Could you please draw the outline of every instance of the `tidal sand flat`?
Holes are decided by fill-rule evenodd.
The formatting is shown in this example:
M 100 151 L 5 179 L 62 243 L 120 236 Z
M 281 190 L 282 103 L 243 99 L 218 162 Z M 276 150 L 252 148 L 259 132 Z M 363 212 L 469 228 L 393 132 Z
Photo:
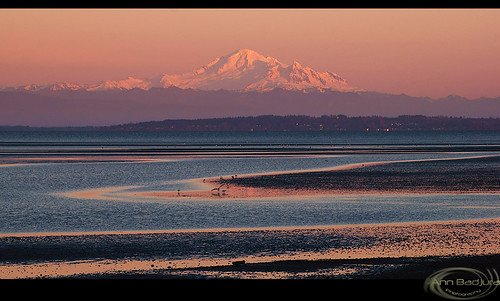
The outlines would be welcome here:
M 359 163 L 318 170 L 306 171 L 280 172 L 246 175 L 232 175 L 215 178 L 192 180 L 203 189 L 184 191 L 148 191 L 133 194 L 137 196 L 159 198 L 174 198 L 180 196 L 194 198 L 243 198 L 288 197 L 303 195 L 392 194 L 430 194 L 443 193 L 462 194 L 466 193 L 473 194 L 493 194 L 500 193 L 500 156 L 492 155 L 485 156 L 442 159 L 434 159 Z
M 310 193 L 315 191 L 322 194 L 327 193 L 398 193 L 496 193 L 500 192 L 500 156 L 485 156 L 483 157 L 410 161 L 357 164 L 348 168 L 334 170 L 312 171 L 248 176 L 219 179 L 218 183 L 243 187 L 259 188 Z
M 451 260 L 487 265 L 491 268 L 498 268 L 498 255 L 500 251 L 500 219 L 481 220 L 350 225 L 307 227 L 240 229 L 217 229 L 173 231 L 151 231 L 92 233 L 61 233 L 1 235 L 0 240 L 0 278 L 162 278 L 175 279 L 179 278 L 278 279 L 297 279 L 320 278 L 342 279 L 403 278 L 426 277 L 436 270 L 430 262 L 444 262 Z M 416 273 L 407 267 L 419 265 L 423 268 Z

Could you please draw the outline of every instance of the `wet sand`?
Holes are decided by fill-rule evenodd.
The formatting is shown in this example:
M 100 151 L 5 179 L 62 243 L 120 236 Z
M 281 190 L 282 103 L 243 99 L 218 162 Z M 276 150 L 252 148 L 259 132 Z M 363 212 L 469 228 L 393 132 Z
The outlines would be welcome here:
M 500 249 L 500 219 L 481 220 L 328 226 L 314 227 L 246 229 L 222 229 L 90 233 L 5 234 L 0 237 L 0 278 L 56 278 L 127 279 L 131 278 L 180 279 L 384 279 L 390 278 L 403 279 L 425 278 L 439 267 L 451 264 L 466 264 L 472 267 L 487 266 L 498 269 Z
M 54 156 L 50 157 L 46 156 L 32 157 L 20 157 L 16 156 L 10 157 L 0 157 L 0 167 L 5 167 L 26 165 L 47 164 L 57 164 L 80 163 L 141 163 L 165 161 L 173 161 L 185 158 L 169 158 L 157 156 L 134 156 L 136 157 L 111 155 L 107 156 L 100 155 L 92 156 Z
M 300 191 L 318 191 L 323 194 L 328 193 L 338 194 L 353 193 L 484 193 L 500 193 L 500 156 L 487 156 L 462 159 L 409 161 L 405 162 L 393 162 L 381 164 L 363 164 L 354 168 L 341 170 L 317 171 L 294 173 L 249 176 L 225 179 L 219 182 L 237 186 L 272 189 Z
M 199 179 L 191 180 L 202 189 L 183 191 L 144 191 L 131 194 L 120 193 L 122 199 L 140 197 L 166 199 L 182 197 L 191 198 L 257 198 L 306 196 L 311 195 L 412 194 L 436 194 L 440 193 L 451 194 L 500 194 L 500 156 L 480 156 L 465 158 L 416 160 L 360 163 L 318 170 L 277 172 L 247 175 L 228 175 L 217 178 Z
M 413 194 L 435 194 L 440 193 L 451 194 L 496 194 L 500 193 L 500 156 L 493 155 L 475 157 L 375 162 L 367 162 L 314 170 L 304 170 L 243 175 L 229 175 L 213 178 L 186 180 L 196 189 L 177 191 L 149 191 L 145 190 L 130 192 L 126 190 L 139 186 L 107 187 L 77 191 L 71 191 L 55 194 L 72 198 L 113 200 L 122 201 L 137 201 L 141 199 L 169 199 L 182 197 L 203 199 L 210 198 L 254 198 L 287 197 L 314 195 Z M 117 157 L 112 160 L 106 161 L 119 163 L 128 162 L 144 162 L 169 160 L 165 158 L 125 158 Z M 64 159 L 47 162 L 69 162 Z M 98 158 L 93 158 L 90 162 L 100 162 Z M 73 163 L 80 161 L 68 160 Z M 36 164 L 43 163 L 39 160 Z

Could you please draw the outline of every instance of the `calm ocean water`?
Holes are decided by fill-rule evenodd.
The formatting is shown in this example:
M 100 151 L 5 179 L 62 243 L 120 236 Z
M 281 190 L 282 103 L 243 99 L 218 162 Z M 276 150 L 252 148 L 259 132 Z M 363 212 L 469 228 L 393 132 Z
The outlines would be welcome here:
M 98 231 L 263 227 L 321 225 L 462 219 L 500 217 L 499 195 L 485 195 L 392 195 L 328 196 L 250 199 L 182 199 L 156 200 L 132 199 L 125 201 L 94 199 L 80 199 L 61 196 L 56 194 L 78 190 L 132 186 L 141 186 L 130 190 L 166 190 L 188 189 L 190 184 L 183 180 L 227 175 L 333 167 L 346 164 L 379 161 L 451 158 L 485 155 L 499 155 L 500 132 L 250 132 L 52 132 L 0 132 L 0 164 L 16 162 L 29 163 L 34 157 L 36 164 L 6 164 L 0 167 L 0 233 Z M 88 157 L 118 155 L 125 159 L 139 156 L 162 156 L 172 153 L 171 160 L 148 162 L 87 162 Z M 437 151 L 410 153 L 330 154 L 306 156 L 327 150 L 381 150 L 393 148 L 408 150 L 428 147 Z M 187 158 L 175 156 L 179 153 L 188 154 L 209 151 L 208 156 Z M 56 163 L 43 160 L 63 159 L 68 157 L 80 158 L 78 162 L 63 161 Z M 298 152 L 299 156 L 274 156 L 282 151 Z M 237 155 L 228 157 L 229 151 Z
M 233 144 L 251 145 L 260 144 L 302 144 L 313 145 L 317 144 L 340 145 L 444 145 L 452 144 L 457 145 L 463 145 L 500 144 L 500 131 L 423 131 L 401 132 L 328 132 L 324 131 L 310 132 L 107 132 L 91 131 L 85 132 L 43 131 L 0 131 L 0 145 L 2 149 L 8 146 L 39 144 L 46 145 L 59 145 L 63 144 L 78 145 L 114 145 L 118 144 L 126 146 L 149 145 L 201 145 L 208 144 L 212 145 Z

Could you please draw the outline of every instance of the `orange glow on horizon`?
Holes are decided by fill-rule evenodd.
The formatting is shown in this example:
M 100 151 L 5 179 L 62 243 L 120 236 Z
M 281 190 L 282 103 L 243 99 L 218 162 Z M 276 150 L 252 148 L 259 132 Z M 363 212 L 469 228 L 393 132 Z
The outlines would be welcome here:
M 46 84 L 61 81 L 66 82 L 93 83 L 107 79 L 116 80 L 128 77 L 151 77 L 161 73 L 173 74 L 192 71 L 213 59 L 241 48 L 248 48 L 290 64 L 294 60 L 319 71 L 331 71 L 344 77 L 354 86 L 375 91 L 416 96 L 444 97 L 453 94 L 469 97 L 500 97 L 500 87 L 497 83 L 500 73 L 500 10 L 495 9 L 181 9 L 1 9 L 0 14 L 1 63 L 0 85 Z

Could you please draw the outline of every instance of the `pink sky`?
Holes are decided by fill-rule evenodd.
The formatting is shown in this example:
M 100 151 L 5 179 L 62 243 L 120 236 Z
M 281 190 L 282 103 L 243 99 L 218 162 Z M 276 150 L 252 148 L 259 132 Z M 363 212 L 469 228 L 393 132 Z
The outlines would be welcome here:
M 116 80 L 128 77 L 151 77 L 163 72 L 169 74 L 192 71 L 215 58 L 242 48 L 252 49 L 266 56 L 273 56 L 287 65 L 295 60 L 318 71 L 330 71 L 345 77 L 351 85 L 369 90 L 398 94 L 403 93 L 413 96 L 443 97 L 454 94 L 471 98 L 500 96 L 500 9 L 465 9 L 445 10 L 427 9 L 393 10 L 329 9 L 308 10 L 296 9 L 221 9 L 133 9 L 113 10 L 66 9 L 56 10 L 0 9 L 0 85 L 46 84 L 58 81 L 82 83 L 93 83 L 107 79 Z

